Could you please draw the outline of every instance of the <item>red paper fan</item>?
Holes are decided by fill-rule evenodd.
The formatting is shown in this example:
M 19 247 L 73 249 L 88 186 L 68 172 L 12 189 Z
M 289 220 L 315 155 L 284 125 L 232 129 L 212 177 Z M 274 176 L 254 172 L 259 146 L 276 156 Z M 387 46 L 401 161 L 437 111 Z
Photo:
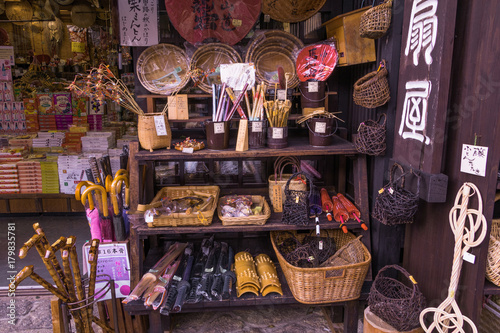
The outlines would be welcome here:
M 338 54 L 334 44 L 326 43 L 322 43 L 308 46 L 299 51 L 296 62 L 296 70 L 300 81 L 305 82 L 310 80 L 321 81 L 325 81 L 330 75 L 337 64 Z
M 207 41 L 216 41 L 232 45 L 234 45 L 246 36 L 255 23 L 260 14 L 261 4 L 261 0 L 229 1 L 231 0 L 165 0 L 166 9 L 170 20 L 176 29 L 184 39 L 191 43 L 195 43 Z

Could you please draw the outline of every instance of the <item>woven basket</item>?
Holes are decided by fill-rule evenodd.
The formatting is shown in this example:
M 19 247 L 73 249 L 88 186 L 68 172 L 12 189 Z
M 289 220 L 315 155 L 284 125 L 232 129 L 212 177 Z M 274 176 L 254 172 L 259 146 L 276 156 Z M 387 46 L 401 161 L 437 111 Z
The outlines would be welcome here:
M 413 222 L 413 218 L 418 208 L 420 184 L 420 176 L 416 175 L 418 179 L 417 182 L 417 193 L 414 193 L 404 188 L 405 176 L 411 173 L 414 174 L 413 171 L 405 172 L 399 164 L 395 163 L 394 164 L 391 169 L 389 183 L 385 185 L 383 189 L 381 189 L 375 201 L 372 216 L 383 224 L 391 226 L 401 224 L 408 224 Z M 402 175 L 398 179 L 393 179 L 397 168 L 401 171 Z
M 399 331 L 409 331 L 420 326 L 419 317 L 420 313 L 426 306 L 426 301 L 412 276 L 403 268 L 397 265 L 388 265 L 381 269 L 378 273 L 371 287 L 368 301 L 371 311 L 376 315 Z M 409 281 L 410 287 L 395 279 L 383 275 L 384 272 L 391 268 L 397 270 Z
M 369 119 L 359 124 L 358 133 L 354 142 L 356 150 L 361 153 L 374 156 L 380 156 L 384 154 L 386 149 L 386 120 L 387 118 L 385 113 L 379 115 L 377 121 Z M 380 123 L 382 117 L 384 118 L 382 123 Z
M 375 6 L 367 11 L 361 15 L 359 31 L 360 33 L 360 37 L 366 38 L 377 39 L 383 36 L 387 31 L 389 27 L 391 22 L 392 12 L 392 0 L 385 0 L 382 4 Z
M 492 219 L 492 223 L 490 236 L 488 252 L 487 256 L 486 275 L 487 279 L 496 285 L 500 287 L 500 218 Z M 500 194 L 497 194 L 495 198 L 495 202 L 500 200 Z
M 138 137 L 141 147 L 145 149 L 150 150 L 151 152 L 155 149 L 166 148 L 170 149 L 172 135 L 168 120 L 165 114 L 161 113 L 148 113 L 150 114 L 138 115 Z M 158 136 L 155 124 L 155 117 L 163 117 L 164 119 L 166 130 L 167 135 Z
M 150 47 L 143 51 L 137 60 L 136 69 L 137 76 L 141 84 L 149 91 L 156 94 L 169 95 L 180 90 L 187 84 L 190 79 L 189 72 L 189 60 L 184 50 L 174 45 L 168 44 L 159 44 Z
M 203 78 L 196 80 L 192 77 L 196 85 L 205 92 L 212 93 L 212 86 L 207 81 L 205 76 L 212 72 L 212 71 L 217 72 L 217 68 L 222 64 L 242 63 L 241 57 L 235 49 L 228 45 L 221 43 L 208 43 L 210 44 L 203 45 L 196 49 L 191 59 L 190 66 L 191 71 L 199 70 L 204 74 Z
M 283 156 L 275 160 L 274 165 L 274 175 L 270 175 L 268 179 L 269 187 L 269 196 L 274 212 L 282 212 L 283 205 L 285 201 L 285 196 L 284 189 L 288 180 L 293 174 L 283 173 L 286 166 L 289 165 L 293 166 L 295 170 L 292 172 L 301 171 L 301 165 L 299 160 L 292 156 Z M 304 179 L 298 179 L 296 180 L 291 180 L 289 186 L 290 190 L 305 191 L 307 187 Z M 275 191 L 278 187 L 282 189 L 280 192 Z
M 281 22 L 286 22 L 291 23 L 300 22 L 306 20 L 312 16 L 322 8 L 326 1 L 327 0 L 302 0 L 298 1 L 290 0 L 262 0 L 262 13 L 270 16 L 274 20 Z
M 263 204 L 263 209 L 261 215 L 253 215 L 245 217 L 223 217 L 221 213 L 221 203 L 224 197 L 220 198 L 218 212 L 218 216 L 224 226 L 239 225 L 264 225 L 271 215 L 271 210 L 267 202 L 263 196 L 252 196 L 253 203 L 258 204 Z
M 277 248 L 277 244 L 287 240 L 288 238 L 295 237 L 301 241 L 308 233 L 298 234 L 297 231 L 285 232 L 271 231 L 271 242 L 290 289 L 295 299 L 299 302 L 306 304 L 320 304 L 344 301 L 354 300 L 359 298 L 364 280 L 368 271 L 371 260 L 371 256 L 366 246 L 362 246 L 364 260 L 359 263 L 333 267 L 301 268 L 293 266 L 286 261 Z M 337 247 L 342 247 L 357 237 L 350 233 L 345 234 L 340 230 L 332 230 L 330 234 L 334 239 Z
M 153 222 L 147 223 L 149 227 L 160 227 L 169 226 L 173 227 L 182 226 L 206 226 L 212 223 L 213 216 L 217 206 L 220 190 L 218 186 L 182 186 L 178 187 L 165 187 L 160 190 L 153 199 L 150 205 L 153 205 L 158 202 L 164 197 L 174 198 L 178 198 L 192 195 L 192 191 L 203 192 L 214 196 L 214 200 L 212 202 L 204 211 L 199 214 L 193 213 L 189 214 L 183 213 L 174 213 L 166 216 L 162 215 L 155 217 Z
M 353 95 L 354 103 L 365 108 L 373 108 L 381 106 L 387 103 L 390 98 L 390 92 L 387 78 L 388 72 L 385 66 L 385 60 L 383 60 L 380 70 L 370 72 L 355 82 Z

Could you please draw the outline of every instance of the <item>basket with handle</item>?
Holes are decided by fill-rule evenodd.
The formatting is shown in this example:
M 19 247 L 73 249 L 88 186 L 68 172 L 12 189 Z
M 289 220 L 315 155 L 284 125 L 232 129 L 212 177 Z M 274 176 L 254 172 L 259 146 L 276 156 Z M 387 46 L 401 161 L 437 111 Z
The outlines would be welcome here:
M 152 152 L 154 149 L 165 148 L 170 149 L 172 135 L 168 120 L 165 111 L 161 113 L 148 113 L 138 116 L 138 137 L 141 147 Z M 165 126 L 165 130 L 163 133 L 159 133 L 159 129 L 157 125 L 157 120 L 155 123 L 155 118 L 159 118 L 161 123 L 162 121 Z
M 386 122 L 387 118 L 385 112 L 379 115 L 378 120 L 369 119 L 359 124 L 358 133 L 354 142 L 356 150 L 361 153 L 374 156 L 380 156 L 384 154 L 386 149 Z M 383 120 L 381 124 L 382 117 Z
M 305 173 L 301 172 L 295 172 L 288 180 L 284 187 L 285 200 L 283 207 L 282 222 L 286 224 L 301 225 L 307 225 L 309 222 L 309 202 L 308 200 L 312 192 L 312 183 Z M 309 192 L 307 189 L 294 189 L 290 188 L 291 181 L 298 178 L 300 175 L 300 179 L 306 179 L 306 182 L 309 182 Z
M 353 96 L 354 103 L 365 108 L 375 108 L 386 104 L 390 98 L 390 91 L 387 78 L 388 72 L 385 65 L 385 60 L 383 60 L 377 70 L 369 73 L 357 80 L 354 85 Z
M 278 249 L 280 244 L 287 241 L 291 237 L 297 238 L 301 242 L 309 233 L 299 233 L 294 230 L 289 232 L 271 231 L 271 242 L 290 289 L 294 297 L 298 302 L 306 304 L 321 304 L 334 302 L 354 300 L 359 298 L 362 286 L 367 274 L 371 260 L 371 256 L 366 246 L 362 245 L 363 257 L 363 261 L 356 263 L 343 265 L 311 268 L 303 268 L 294 266 L 285 260 L 285 259 Z M 351 233 L 344 233 L 339 229 L 329 231 L 329 235 L 333 238 L 337 248 L 341 248 L 348 243 L 357 237 Z
M 359 29 L 360 37 L 367 38 L 376 39 L 380 38 L 385 35 L 390 25 L 392 16 L 392 4 L 393 0 L 386 0 L 379 5 L 373 7 L 362 14 L 360 20 L 360 24 Z
M 420 176 L 415 174 L 412 170 L 405 173 L 401 165 L 395 162 L 390 171 L 390 178 L 389 183 L 384 186 L 379 192 L 374 205 L 372 216 L 382 223 L 390 226 L 400 224 L 407 224 L 413 222 L 413 218 L 418 208 L 420 184 Z M 405 178 L 409 173 L 417 175 L 417 193 L 414 193 L 404 188 Z M 401 176 L 396 179 L 393 178 L 397 170 L 400 170 Z
M 404 268 L 397 265 L 387 265 L 379 271 L 371 287 L 368 301 L 371 311 L 376 315 L 399 331 L 409 331 L 420 326 L 419 317 L 420 313 L 426 306 L 426 302 L 425 298 L 419 289 L 416 281 Z M 396 270 L 404 276 L 408 282 L 409 286 L 398 280 L 384 275 L 390 269 Z
M 496 285 L 500 287 L 500 218 L 495 218 L 497 219 L 492 219 L 492 221 L 487 259 L 486 271 L 486 275 L 487 279 Z M 495 197 L 495 202 L 500 201 L 500 193 L 497 193 Z
M 291 165 L 295 170 L 292 172 L 301 171 L 301 166 L 300 162 L 296 157 L 290 156 L 282 156 L 275 160 L 274 165 L 274 174 L 270 175 L 268 179 L 269 187 L 269 196 L 274 212 L 282 212 L 285 199 L 284 190 L 285 185 L 292 174 L 285 174 L 283 173 L 286 166 Z M 305 178 L 291 180 L 290 185 L 290 189 L 299 190 L 306 190 Z

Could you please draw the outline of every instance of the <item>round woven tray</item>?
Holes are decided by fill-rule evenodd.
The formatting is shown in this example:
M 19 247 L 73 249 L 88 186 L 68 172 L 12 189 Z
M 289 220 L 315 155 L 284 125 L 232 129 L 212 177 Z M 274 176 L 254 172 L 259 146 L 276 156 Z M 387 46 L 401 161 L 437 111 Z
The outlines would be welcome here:
M 229 64 L 242 62 L 241 56 L 239 54 L 236 50 L 228 45 L 220 43 L 211 43 L 199 47 L 194 53 L 191 59 L 190 67 L 191 71 L 198 70 L 198 69 L 207 76 L 212 71 L 218 72 L 217 68 L 222 64 Z M 208 93 L 212 93 L 212 89 L 211 85 L 206 78 L 196 81 L 197 86 L 204 91 Z M 219 82 L 215 82 L 211 78 L 211 83 L 220 84 L 220 75 L 219 78 Z
M 283 67 L 285 73 L 291 73 L 292 75 L 288 82 L 288 88 L 295 88 L 299 82 L 295 68 L 295 57 L 297 53 L 303 46 L 302 41 L 293 35 L 283 31 L 277 30 L 271 30 L 258 35 L 250 43 L 247 49 L 245 58 L 245 62 L 251 62 L 255 64 L 256 68 L 256 74 L 258 82 L 265 82 L 269 87 L 279 82 L 277 75 L 277 70 L 278 66 Z
M 138 57 L 136 68 L 136 72 L 139 80 L 144 87 L 149 91 L 156 94 L 168 95 L 180 90 L 186 85 L 189 80 L 189 60 L 185 52 L 180 48 L 174 45 L 168 44 L 158 44 L 148 48 Z
M 311 17 L 322 8 L 326 1 L 327 0 L 303 0 L 299 1 L 293 0 L 262 0 L 262 12 L 270 16 L 274 20 L 282 22 L 287 22 L 291 23 L 303 21 Z
M 33 10 L 31 5 L 29 1 L 25 0 L 21 0 L 20 2 L 7 2 L 5 8 L 5 12 L 8 19 L 14 21 L 21 21 L 19 22 L 12 22 L 13 24 L 18 25 L 22 25 L 26 24 L 28 20 L 31 20 L 33 16 Z M 21 22 L 25 20 L 26 22 Z

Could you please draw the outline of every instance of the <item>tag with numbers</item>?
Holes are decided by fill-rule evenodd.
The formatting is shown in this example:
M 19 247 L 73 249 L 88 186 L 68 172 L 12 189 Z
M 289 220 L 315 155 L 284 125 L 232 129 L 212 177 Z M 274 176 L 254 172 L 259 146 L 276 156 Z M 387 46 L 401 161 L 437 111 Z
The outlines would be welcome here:
M 308 82 L 308 92 L 310 93 L 314 92 L 318 92 L 319 89 L 318 82 L 314 81 L 310 81 L 312 82 Z
M 158 116 L 154 116 L 154 120 L 155 124 L 156 132 L 158 136 L 165 136 L 167 135 L 167 131 L 164 116 L 162 115 Z
M 262 132 L 262 122 L 258 121 L 254 121 L 256 122 L 251 122 L 252 126 L 251 129 L 252 127 L 252 132 L 255 133 Z
M 326 133 L 326 122 L 316 122 L 315 125 L 315 132 L 318 133 Z
M 280 127 L 274 127 L 272 131 L 272 138 L 275 139 L 283 139 L 284 135 L 283 136 L 283 131 L 284 129 Z
M 214 134 L 219 134 L 224 133 L 224 123 L 222 122 L 218 122 L 220 123 L 216 123 L 212 124 L 214 125 Z

